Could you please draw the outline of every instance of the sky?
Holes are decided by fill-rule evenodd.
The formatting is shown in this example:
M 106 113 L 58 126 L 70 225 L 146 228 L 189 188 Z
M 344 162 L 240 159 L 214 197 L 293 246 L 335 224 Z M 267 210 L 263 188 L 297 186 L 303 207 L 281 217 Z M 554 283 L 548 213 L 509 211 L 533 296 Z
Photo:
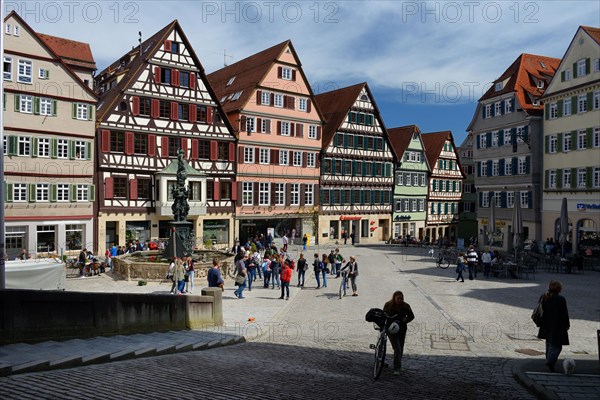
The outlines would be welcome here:
M 523 52 L 562 58 L 579 25 L 600 26 L 600 3 L 596 1 L 376 1 L 115 1 L 104 1 L 4 1 L 4 15 L 14 9 L 38 32 L 90 43 L 99 71 L 138 44 L 138 31 L 146 39 L 174 20 L 178 20 L 205 69 L 209 73 L 288 39 L 292 40 L 312 89 L 316 94 L 366 81 L 370 86 L 387 128 L 416 124 L 424 132 L 451 130 L 458 145 L 464 139 L 478 100 L 493 81 Z

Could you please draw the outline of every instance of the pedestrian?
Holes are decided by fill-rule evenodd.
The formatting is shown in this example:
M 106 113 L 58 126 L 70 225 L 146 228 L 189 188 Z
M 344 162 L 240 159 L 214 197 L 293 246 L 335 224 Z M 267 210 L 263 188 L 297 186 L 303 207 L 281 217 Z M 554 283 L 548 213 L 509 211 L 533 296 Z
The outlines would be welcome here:
M 281 272 L 281 295 L 279 299 L 284 299 L 284 291 L 286 295 L 286 300 L 289 300 L 289 285 L 291 280 L 292 274 L 291 264 L 289 259 L 286 259 L 283 265 Z
M 314 254 L 313 265 L 313 269 L 317 283 L 317 288 L 315 289 L 319 289 L 321 287 L 320 278 L 322 271 L 321 273 L 322 269 L 324 272 L 324 267 L 322 262 L 320 261 L 318 252 Z
M 262 268 L 264 279 L 264 288 L 268 288 L 270 280 L 271 274 L 270 264 L 271 262 L 268 256 L 265 254 L 263 261 L 261 266 Z
M 345 261 L 344 257 L 340 254 L 340 252 L 339 248 L 335 248 L 335 267 L 336 277 L 339 279 L 342 266 L 342 264 L 346 262 Z
M 249 251 L 246 251 L 245 256 L 245 260 L 246 267 L 248 274 L 247 279 L 248 291 L 252 291 L 252 284 L 256 277 L 256 272 L 257 266 L 255 263 L 253 255 L 252 257 Z
M 484 277 L 489 279 L 490 275 L 491 265 L 492 259 L 491 254 L 489 250 L 489 248 L 486 248 L 481 257 L 483 265 Z
M 350 234 L 351 244 L 354 245 L 355 243 L 355 234 L 353 230 Z
M 538 338 L 546 340 L 546 365 L 551 372 L 555 372 L 555 366 L 562 349 L 562 345 L 569 345 L 568 332 L 570 325 L 566 299 L 560 295 L 563 287 L 562 282 L 555 280 L 550 280 L 548 287 L 548 291 L 541 297 L 543 311 L 541 324 L 538 335 Z
M 195 278 L 194 262 L 191 256 L 188 256 L 187 259 L 187 273 L 186 271 L 187 278 L 185 291 L 188 293 L 192 294 L 194 289 L 194 276 Z
M 307 247 L 308 237 L 306 233 L 303 236 L 302 240 L 303 244 L 303 250 L 306 251 L 307 249 Z
M 271 270 L 271 288 L 274 289 L 275 287 L 275 283 L 277 284 L 277 288 L 280 289 L 280 274 L 282 266 L 281 264 L 281 260 L 280 255 L 276 254 L 272 256 L 272 258 L 270 266 Z
M 322 261 L 321 259 L 322 264 L 320 265 L 321 269 L 321 274 L 323 279 L 323 283 L 322 287 L 327 287 L 327 274 L 331 272 L 328 266 L 329 264 L 329 259 L 327 254 L 323 253 L 322 256 Z
M 258 249 L 254 252 L 253 256 L 253 260 L 256 267 L 256 275 L 257 273 L 259 279 L 263 280 L 262 271 L 262 267 L 261 269 L 262 262 L 259 250 Z M 256 282 L 257 278 L 255 275 L 254 282 L 255 280 Z
M 474 247 L 474 246 L 471 245 L 468 250 L 466 257 L 467 262 L 469 271 L 469 279 L 473 281 L 473 277 L 477 277 L 477 270 L 478 256 L 477 252 Z
M 212 262 L 212 267 L 208 270 L 207 277 L 209 287 L 220 287 L 224 292 L 224 281 L 221 274 L 220 269 L 220 261 L 218 258 L 214 258 Z
M 345 230 L 342 230 L 342 238 L 344 241 L 344 245 L 348 244 L 347 243 L 347 240 L 348 236 Z
M 394 321 L 399 329 L 397 329 L 397 333 L 389 333 L 388 336 L 394 350 L 394 375 L 399 375 L 401 370 L 401 363 L 407 330 L 407 324 L 413 320 L 414 320 L 414 314 L 409 304 L 404 302 L 404 296 L 402 291 L 396 291 L 393 295 L 392 299 L 386 303 L 383 308 L 383 311 L 391 315 L 396 315 Z
M 174 277 L 176 282 L 177 282 L 177 289 L 176 294 L 183 294 L 184 290 L 185 282 L 186 271 L 184 266 L 183 259 L 179 258 L 178 258 L 176 262 Z
M 242 283 L 235 283 L 239 287 L 234 291 L 234 295 L 239 299 L 244 299 L 243 292 L 246 287 L 247 281 L 247 276 L 246 263 L 247 257 L 245 252 L 240 258 L 236 261 L 236 280 L 238 279 L 237 276 L 240 276 L 244 278 Z
M 285 254 L 287 252 L 288 246 L 288 240 L 286 235 L 285 232 L 282 238 L 282 250 Z
M 168 270 L 167 275 L 166 277 L 172 281 L 172 285 L 170 291 L 172 294 L 176 294 L 177 283 L 175 279 L 175 270 L 177 262 L 177 258 L 178 257 L 174 256 L 170 265 L 169 266 Z
M 348 278 L 350 279 L 351 285 L 353 292 L 352 296 L 358 296 L 356 281 L 357 278 L 359 273 L 358 272 L 358 266 L 357 264 L 354 256 L 350 256 L 349 258 L 349 262 L 341 269 L 342 271 L 348 269 Z
M 456 281 L 461 280 L 461 282 L 464 282 L 463 272 L 465 268 L 465 265 L 464 252 L 459 252 L 458 255 L 456 262 L 457 266 L 456 271 L 458 274 Z
M 336 275 L 336 259 L 335 250 L 331 249 L 330 254 L 328 256 L 328 265 L 330 269 L 330 274 L 333 275 L 331 276 Z
M 298 282 L 297 286 L 299 287 L 303 287 L 305 282 L 305 274 L 308 269 L 308 265 L 303 253 L 300 253 L 299 258 L 297 262 Z

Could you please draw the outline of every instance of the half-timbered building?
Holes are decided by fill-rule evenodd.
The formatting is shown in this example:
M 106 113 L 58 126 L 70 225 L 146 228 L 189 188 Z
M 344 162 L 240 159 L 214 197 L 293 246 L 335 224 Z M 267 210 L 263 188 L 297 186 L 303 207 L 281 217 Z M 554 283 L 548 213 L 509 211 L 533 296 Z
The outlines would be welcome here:
M 457 241 L 457 225 L 459 221 L 459 206 L 462 196 L 462 183 L 465 178 L 461 168 L 457 151 L 451 131 L 442 131 L 422 135 L 426 156 L 432 172 L 429 177 L 426 237 L 429 241 L 436 241 L 441 240 L 453 243 Z
M 5 209 L 7 256 L 12 259 L 25 249 L 33 256 L 72 254 L 90 246 L 93 240 L 94 202 L 95 188 L 93 184 L 94 120 L 96 98 L 91 84 L 96 67 L 89 44 L 35 32 L 14 10 L 4 18 L 3 38 L 5 47 L 3 56 L 4 106 L 4 151 L 5 197 L 2 204 Z
M 234 204 L 237 194 L 235 179 L 235 139 L 228 121 L 224 119 L 216 97 L 209 85 L 201 63 L 177 21 L 174 21 L 109 66 L 96 77 L 95 85 L 100 97 L 97 117 L 97 182 L 102 189 L 98 195 L 98 245 L 101 251 L 112 243 L 123 245 L 130 240 L 145 240 L 168 237 L 168 223 L 173 219 L 172 208 L 178 149 L 183 149 L 186 163 L 190 211 L 187 219 L 193 223 L 197 245 L 204 241 L 225 245 L 231 245 Z
M 304 233 L 314 238 L 318 214 L 319 172 L 318 167 L 321 138 L 322 117 L 314 103 L 312 91 L 291 41 L 288 40 L 207 75 L 229 120 L 236 130 L 238 138 L 236 224 L 239 239 L 244 243 L 258 233 L 266 234 L 271 227 L 276 238 L 286 234 L 293 240 L 300 241 Z
M 319 221 L 319 243 L 335 242 L 345 238 L 349 244 L 352 233 L 355 243 L 374 243 L 388 239 L 390 234 L 393 194 L 393 174 L 394 154 L 388 139 L 386 129 L 371 91 L 366 82 L 317 95 L 315 98 L 327 122 L 324 126 L 321 165 L 321 205 Z

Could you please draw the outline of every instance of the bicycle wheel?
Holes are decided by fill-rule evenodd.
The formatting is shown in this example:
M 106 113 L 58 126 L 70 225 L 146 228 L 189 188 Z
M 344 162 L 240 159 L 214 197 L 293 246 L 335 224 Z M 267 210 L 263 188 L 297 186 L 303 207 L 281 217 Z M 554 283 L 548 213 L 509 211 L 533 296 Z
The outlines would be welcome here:
M 382 332 L 378 340 L 375 350 L 375 359 L 373 375 L 374 379 L 378 379 L 381 373 L 385 363 L 386 347 L 387 339 L 384 332 Z
M 339 294 L 339 299 L 342 299 L 343 293 L 343 287 L 344 285 L 343 278 L 341 282 L 340 281 Z
M 448 257 L 444 257 L 440 259 L 438 264 L 439 268 L 443 269 L 447 269 L 450 265 L 450 261 Z

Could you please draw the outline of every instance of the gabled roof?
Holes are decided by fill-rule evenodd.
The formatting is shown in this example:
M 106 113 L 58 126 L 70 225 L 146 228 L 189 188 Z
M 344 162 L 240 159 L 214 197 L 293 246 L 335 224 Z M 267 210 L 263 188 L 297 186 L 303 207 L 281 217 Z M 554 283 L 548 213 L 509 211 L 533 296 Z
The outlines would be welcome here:
M 388 129 L 388 134 L 389 140 L 396 155 L 399 161 L 402 157 L 402 156 L 408 147 L 410 143 L 415 132 L 420 134 L 421 132 L 417 125 L 408 125 L 406 126 L 392 128 Z
M 365 82 L 324 93 L 315 96 L 315 100 L 323 114 L 323 118 L 327 121 L 323 128 L 322 143 L 323 149 L 327 148 L 334 136 L 336 131 L 345 120 L 351 107 L 352 107 L 363 89 L 367 84 Z M 374 104 L 374 100 L 371 98 Z
M 49 47 L 68 65 L 74 68 L 84 68 L 94 70 L 96 69 L 96 65 L 89 44 L 81 42 L 44 34 L 38 33 L 38 37 Z
M 581 30 L 582 29 L 599 44 L 600 44 L 600 28 L 585 26 L 581 26 Z
M 451 131 L 441 131 L 439 132 L 421 134 L 421 136 L 425 149 L 426 158 L 430 166 L 430 170 L 433 171 L 438 160 L 446 140 L 450 140 L 454 153 L 455 151 L 457 167 L 460 172 L 462 177 L 466 178 L 460 164 L 460 159 Z
M 51 36 L 39 34 L 33 29 L 27 23 L 20 15 L 13 10 L 4 18 L 4 22 L 11 18 L 15 18 L 26 30 L 30 32 L 39 43 L 51 54 L 56 58 L 56 61 L 62 65 L 67 73 L 77 82 L 78 82 L 83 89 L 93 100 L 97 99 L 97 96 L 89 86 L 84 83 L 68 64 L 63 57 L 56 52 L 54 48 L 48 44 L 46 40 L 42 38 L 42 36 L 51 37 Z M 89 51 L 89 47 L 86 43 L 71 41 L 71 40 L 54 37 L 52 38 L 59 39 L 66 42 L 77 43 L 86 45 Z M 89 55 L 82 56 L 94 63 L 94 70 L 95 68 L 95 63 L 91 54 L 91 49 Z
M 554 75 L 560 63 L 560 59 L 542 56 L 523 53 L 518 57 L 498 79 L 496 79 L 488 90 L 479 100 L 480 102 L 500 96 L 509 93 L 514 93 L 523 110 L 530 114 L 541 114 L 543 110 L 543 105 L 534 106 L 529 95 L 539 99 L 543 94 L 551 79 Z M 541 90 L 537 86 L 534 77 L 545 81 L 544 86 Z M 494 90 L 496 83 L 507 81 L 501 91 Z

